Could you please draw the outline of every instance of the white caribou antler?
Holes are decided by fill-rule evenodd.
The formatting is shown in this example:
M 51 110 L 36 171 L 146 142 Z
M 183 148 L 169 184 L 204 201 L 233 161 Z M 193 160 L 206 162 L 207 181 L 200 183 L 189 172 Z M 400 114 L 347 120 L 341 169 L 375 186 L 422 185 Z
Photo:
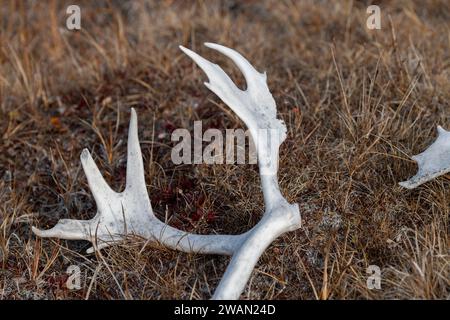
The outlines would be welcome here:
M 445 130 L 440 126 L 437 127 L 438 137 L 435 142 L 428 147 L 425 151 L 411 158 L 418 163 L 418 170 L 417 174 L 408 180 L 398 183 L 402 186 L 409 189 L 412 189 L 439 176 L 443 175 L 450 172 L 450 132 Z
M 33 228 L 35 234 L 42 237 L 55 237 L 65 239 L 81 239 L 91 241 L 95 246 L 88 251 L 99 249 L 122 239 L 128 234 L 135 234 L 160 243 L 171 248 L 187 252 L 233 255 L 231 261 L 212 299 L 238 299 L 244 288 L 258 259 L 269 245 L 283 233 L 297 229 L 302 225 L 298 204 L 289 204 L 279 190 L 277 174 L 278 166 L 278 150 L 286 135 L 286 128 L 283 122 L 276 118 L 276 104 L 266 84 L 266 75 L 256 71 L 247 60 L 234 50 L 216 44 L 206 43 L 205 45 L 222 53 L 232 59 L 243 73 L 247 83 L 247 90 L 243 91 L 239 89 L 219 66 L 208 61 L 192 51 L 183 47 L 179 47 L 204 70 L 210 82 L 204 84 L 222 99 L 245 123 L 249 128 L 256 145 L 265 205 L 265 212 L 261 220 L 249 231 L 240 235 L 194 235 L 173 228 L 158 220 L 153 213 L 148 196 L 144 179 L 144 170 L 137 132 L 137 116 L 132 109 L 128 142 L 127 179 L 125 191 L 118 193 L 111 190 L 104 180 L 87 150 L 82 151 L 81 160 L 97 205 L 97 215 L 89 221 L 70 220 L 62 219 L 54 228 L 44 231 Z

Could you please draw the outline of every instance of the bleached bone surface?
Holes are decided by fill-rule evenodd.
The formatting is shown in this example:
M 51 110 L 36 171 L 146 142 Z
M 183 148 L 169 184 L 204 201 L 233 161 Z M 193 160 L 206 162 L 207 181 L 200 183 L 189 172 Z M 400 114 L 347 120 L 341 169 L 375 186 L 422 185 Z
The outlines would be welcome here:
M 425 151 L 411 158 L 418 163 L 418 170 L 417 174 L 408 180 L 398 183 L 404 187 L 410 189 L 414 188 L 439 176 L 450 172 L 450 132 L 445 130 L 440 126 L 437 127 L 438 137 L 435 142 L 428 147 Z
M 209 43 L 205 45 L 216 50 L 231 58 L 243 73 L 247 83 L 247 91 L 239 90 L 219 66 L 211 63 L 194 52 L 183 47 L 179 47 L 204 70 L 210 82 L 205 85 L 220 97 L 244 122 L 249 128 L 256 146 L 265 206 L 265 212 L 259 223 L 246 233 L 239 235 L 194 235 L 175 229 L 160 221 L 154 216 L 146 189 L 142 157 L 137 134 L 137 116 L 132 109 L 128 142 L 127 179 L 125 191 L 118 193 L 111 190 L 104 180 L 87 150 L 83 151 L 81 161 L 98 208 L 96 216 L 88 221 L 62 219 L 54 228 L 44 231 L 32 228 L 36 235 L 43 237 L 54 237 L 66 239 L 81 239 L 91 241 L 95 246 L 88 251 L 99 249 L 122 239 L 128 234 L 138 235 L 160 243 L 171 248 L 187 252 L 210 253 L 232 255 L 231 261 L 212 299 L 238 299 L 244 288 L 259 258 L 272 241 L 285 232 L 298 229 L 302 225 L 298 204 L 289 204 L 279 190 L 277 174 L 279 147 L 286 137 L 286 128 L 283 122 L 276 118 L 276 104 L 266 84 L 266 75 L 256 71 L 247 60 L 234 50 L 216 44 Z

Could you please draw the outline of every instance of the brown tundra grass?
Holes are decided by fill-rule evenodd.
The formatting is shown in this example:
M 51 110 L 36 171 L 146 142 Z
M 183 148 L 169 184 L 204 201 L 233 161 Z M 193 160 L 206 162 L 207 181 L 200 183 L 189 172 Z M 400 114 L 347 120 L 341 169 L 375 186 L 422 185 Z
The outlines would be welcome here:
M 89 148 L 109 183 L 118 191 L 124 187 L 127 127 L 131 107 L 137 108 L 149 192 L 155 212 L 170 224 L 197 233 L 240 233 L 257 223 L 264 209 L 256 165 L 174 165 L 170 159 L 172 143 L 169 135 L 176 128 L 192 129 L 194 120 L 203 120 L 203 128 L 246 128 L 215 95 L 204 87 L 205 76 L 177 47 L 181 44 L 223 65 L 241 85 L 245 85 L 238 70 L 227 60 L 202 46 L 205 41 L 220 43 L 242 52 L 260 71 L 267 70 L 269 86 L 277 102 L 279 114 L 288 126 L 288 137 L 280 151 L 280 178 L 282 190 L 290 202 L 300 203 L 304 228 L 279 238 L 262 256 L 241 298 L 247 299 L 449 299 L 449 237 L 450 183 L 448 175 L 408 192 L 396 184 L 414 174 L 417 166 L 409 157 L 421 151 L 436 138 L 436 125 L 450 126 L 450 4 L 448 0 L 410 1 L 380 1 L 382 30 L 367 30 L 366 25 L 368 1 L 115 1 L 80 1 L 82 31 L 69 31 L 65 27 L 67 1 L 2 1 L 0 7 L 0 299 L 205 299 L 211 296 L 230 258 L 180 253 L 134 239 L 91 256 L 84 253 L 88 243 L 36 238 L 31 232 L 31 225 L 49 229 L 61 218 L 89 219 L 96 208 L 78 159 L 82 148 Z M 65 284 L 69 265 L 80 266 L 82 289 L 70 291 Z M 378 265 L 382 272 L 381 290 L 367 289 L 367 266 Z

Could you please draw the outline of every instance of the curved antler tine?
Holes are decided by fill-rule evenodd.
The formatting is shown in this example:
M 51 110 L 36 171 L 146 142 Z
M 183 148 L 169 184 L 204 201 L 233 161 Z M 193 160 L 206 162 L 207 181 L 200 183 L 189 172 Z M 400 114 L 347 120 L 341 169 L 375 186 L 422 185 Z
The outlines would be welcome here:
M 256 70 L 250 63 L 246 58 L 236 51 L 227 47 L 214 43 L 206 42 L 205 45 L 207 47 L 218 51 L 231 59 L 241 71 L 246 81 L 248 90 L 261 90 L 260 83 L 261 81 L 266 82 L 266 73 L 261 73 Z
M 89 240 L 89 229 L 90 221 L 88 220 L 82 221 L 84 220 L 61 219 L 53 228 L 46 230 L 41 230 L 33 226 L 32 229 L 33 233 L 40 237 L 51 237 L 64 239 L 71 240 Z
M 147 194 L 145 179 L 145 175 L 142 155 L 140 145 L 138 134 L 138 128 L 136 111 L 133 107 L 131 110 L 131 117 L 129 127 L 128 137 L 127 154 L 127 164 L 126 185 L 126 189 L 129 190 L 138 191 Z
M 449 134 L 450 132 L 450 131 L 445 130 L 442 126 L 438 125 L 437 128 L 438 133 L 439 135 L 444 134 Z
M 227 74 L 223 70 L 220 66 L 209 61 L 193 51 L 182 46 L 179 46 L 182 51 L 187 55 L 205 72 L 209 79 L 209 83 L 204 83 L 208 88 L 212 87 L 213 88 L 217 88 L 222 87 L 222 89 L 235 90 L 239 90 Z
M 238 89 L 237 88 L 227 74 L 223 70 L 221 67 L 216 64 L 209 61 L 193 51 L 180 45 L 179 48 L 195 62 L 206 74 L 208 78 L 211 83 L 222 79 L 223 76 L 230 82 L 226 85 L 230 85 L 234 88 Z
M 181 50 L 193 60 L 207 75 L 209 82 L 204 83 L 207 88 L 213 92 L 226 104 L 245 122 L 249 119 L 251 115 L 247 113 L 247 109 L 241 107 L 242 98 L 241 95 L 245 93 L 245 92 L 238 88 L 227 74 L 223 70 L 220 66 L 209 61 L 191 50 L 179 45 Z M 245 124 L 249 125 L 251 124 L 247 123 Z
M 90 153 L 87 149 L 83 149 L 80 157 L 83 169 L 86 175 L 88 182 L 89 187 L 94 197 L 97 207 L 104 203 L 106 199 L 113 197 L 116 193 L 112 190 L 104 179 L 93 159 Z M 99 211 L 103 208 L 99 208 L 98 207 Z

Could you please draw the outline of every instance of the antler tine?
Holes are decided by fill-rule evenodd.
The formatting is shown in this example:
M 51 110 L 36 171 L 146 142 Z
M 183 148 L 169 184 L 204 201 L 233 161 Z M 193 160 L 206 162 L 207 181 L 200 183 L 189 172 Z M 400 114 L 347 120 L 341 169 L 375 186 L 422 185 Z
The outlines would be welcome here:
M 228 105 L 229 105 L 238 116 L 245 121 L 251 118 L 251 114 L 248 114 L 248 110 L 237 107 L 240 103 L 240 97 L 244 92 L 238 88 L 220 66 L 212 63 L 191 50 L 181 46 L 178 47 L 187 55 L 205 72 L 208 77 L 209 81 L 204 83 L 206 87 L 212 91 Z M 255 124 L 250 122 L 245 124 L 250 127 L 255 127 Z
M 267 77 L 265 72 L 263 73 L 258 72 L 241 54 L 234 50 L 224 46 L 214 43 L 206 42 L 205 45 L 207 47 L 215 50 L 223 54 L 231 59 L 241 71 L 246 81 L 247 87 L 247 91 L 254 91 L 258 92 L 261 91 L 261 84 L 265 85 L 267 93 L 270 94 L 270 93 L 266 85 L 266 79 Z
M 135 191 L 136 193 L 138 190 L 140 195 L 144 194 L 147 195 L 145 176 L 143 161 L 139 140 L 138 133 L 138 122 L 136 112 L 134 108 L 131 108 L 131 117 L 129 127 L 128 135 L 127 152 L 127 162 L 126 185 L 126 189 Z
M 405 181 L 398 183 L 403 187 L 409 189 L 413 189 L 424 183 L 425 183 L 437 177 L 450 172 L 450 132 L 445 130 L 441 126 L 437 126 L 438 138 L 423 152 L 417 155 L 411 157 L 418 165 L 418 171 L 416 175 Z
M 90 220 L 85 221 L 81 220 L 61 219 L 53 228 L 46 230 L 41 230 L 35 227 L 32 227 L 32 230 L 37 236 L 47 238 L 57 238 L 71 240 L 88 240 L 89 228 Z
M 111 189 L 100 172 L 92 157 L 90 153 L 87 149 L 83 149 L 80 158 L 82 165 L 83 170 L 87 178 L 89 187 L 91 190 L 93 195 L 99 211 L 105 211 L 108 209 L 102 206 L 103 202 L 102 199 L 107 198 L 114 197 L 117 193 Z

